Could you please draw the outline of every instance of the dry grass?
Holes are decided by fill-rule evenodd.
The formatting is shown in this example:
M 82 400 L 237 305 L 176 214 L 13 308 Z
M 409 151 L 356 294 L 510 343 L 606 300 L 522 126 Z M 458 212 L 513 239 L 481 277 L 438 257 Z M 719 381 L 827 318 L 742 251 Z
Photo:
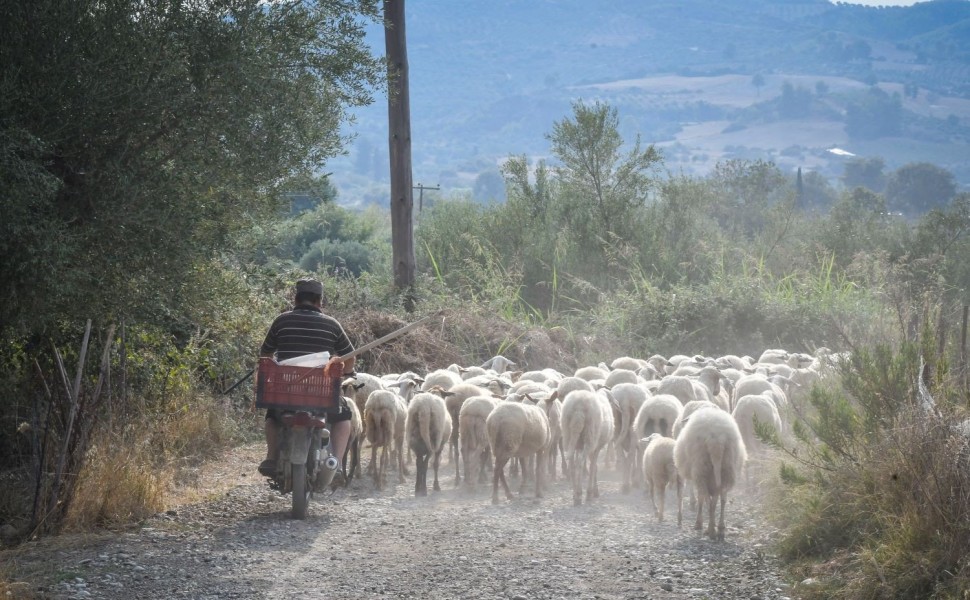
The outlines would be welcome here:
M 425 372 L 451 364 L 472 365 L 480 364 L 499 353 L 517 363 L 521 369 L 575 367 L 575 361 L 563 340 L 554 340 L 547 330 L 511 322 L 473 308 L 460 310 L 450 309 L 439 311 L 428 322 L 392 341 L 362 354 L 359 358 L 359 369 L 378 374 L 408 371 Z M 419 319 L 422 315 L 415 315 L 409 322 L 393 315 L 370 310 L 336 315 L 356 346 L 361 346 Z
M 196 396 L 186 399 L 180 408 L 154 418 L 138 417 L 121 427 L 108 424 L 97 433 L 79 478 L 77 488 L 64 525 L 65 531 L 87 531 L 102 527 L 112 528 L 140 521 L 166 508 L 181 488 L 199 482 L 193 477 L 199 466 L 241 438 L 246 419 L 228 405 L 210 398 Z

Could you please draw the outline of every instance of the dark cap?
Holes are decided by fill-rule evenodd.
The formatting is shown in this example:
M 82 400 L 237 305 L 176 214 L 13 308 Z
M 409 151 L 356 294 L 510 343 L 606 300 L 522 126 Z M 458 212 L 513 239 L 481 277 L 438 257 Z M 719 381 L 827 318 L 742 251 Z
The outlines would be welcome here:
M 323 288 L 322 283 L 314 279 L 301 279 L 296 282 L 296 292 L 299 293 L 304 292 L 322 296 Z

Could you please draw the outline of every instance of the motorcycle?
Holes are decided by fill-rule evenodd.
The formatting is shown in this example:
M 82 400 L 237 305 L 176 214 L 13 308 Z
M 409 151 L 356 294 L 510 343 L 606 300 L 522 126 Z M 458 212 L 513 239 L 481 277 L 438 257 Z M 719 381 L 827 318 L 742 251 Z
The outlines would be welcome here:
M 330 446 L 330 433 L 322 416 L 339 406 L 341 376 L 339 363 L 332 363 L 322 367 L 305 367 L 281 365 L 271 358 L 262 357 L 257 368 L 256 393 L 256 408 L 280 409 L 279 451 L 276 472 L 270 478 L 270 486 L 282 494 L 292 494 L 292 518 L 305 520 L 309 501 L 314 492 L 321 492 L 329 486 L 340 465 Z

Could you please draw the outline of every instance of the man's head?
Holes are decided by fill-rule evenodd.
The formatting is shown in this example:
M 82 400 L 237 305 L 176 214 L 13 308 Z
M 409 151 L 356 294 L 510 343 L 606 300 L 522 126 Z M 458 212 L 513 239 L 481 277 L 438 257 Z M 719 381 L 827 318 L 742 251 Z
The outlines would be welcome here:
M 321 304 L 323 288 L 322 284 L 318 281 L 314 279 L 302 279 L 296 282 L 295 291 L 295 304 L 311 304 L 317 306 Z

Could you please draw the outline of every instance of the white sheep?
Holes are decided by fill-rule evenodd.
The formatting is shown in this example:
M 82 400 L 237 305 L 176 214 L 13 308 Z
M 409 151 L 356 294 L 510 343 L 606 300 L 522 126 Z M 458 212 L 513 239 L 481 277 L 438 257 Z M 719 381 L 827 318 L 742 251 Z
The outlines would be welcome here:
M 606 397 L 598 393 L 584 390 L 576 390 L 571 392 L 564 398 L 562 416 L 563 446 L 570 463 L 568 469 L 572 479 L 575 505 L 582 504 L 582 476 L 588 474 L 586 493 L 587 503 L 599 496 L 597 476 L 597 462 L 599 454 L 609 441 L 612 435 L 614 427 L 612 409 Z
M 498 504 L 498 484 L 501 483 L 509 500 L 513 498 L 504 474 L 505 464 L 513 457 L 521 459 L 523 466 L 523 475 L 520 490 L 520 495 L 524 489 L 527 477 L 525 471 L 530 463 L 535 466 L 536 497 L 542 497 L 542 468 L 544 453 L 549 447 L 551 438 L 547 416 L 540 408 L 529 404 L 504 402 L 498 405 L 486 418 L 486 429 L 494 462 L 492 504 Z
M 546 413 L 549 424 L 551 437 L 547 463 L 550 481 L 556 481 L 556 472 L 557 452 L 561 457 L 563 475 L 566 476 L 566 458 L 563 448 L 561 422 L 562 404 L 556 392 L 542 395 L 526 395 L 527 400 L 534 400 L 536 405 Z
M 565 377 L 557 384 L 556 389 L 558 397 L 564 402 L 569 393 L 576 390 L 583 390 L 592 392 L 594 389 L 586 380 L 576 377 Z
M 416 472 L 415 496 L 427 496 L 427 473 L 429 460 L 432 460 L 434 474 L 433 491 L 440 491 L 438 476 L 441 453 L 451 435 L 452 423 L 443 398 L 435 393 L 421 392 L 413 398 L 408 408 L 406 424 L 407 437 L 410 449 L 415 454 Z
M 534 370 L 530 371 L 527 371 L 520 373 L 515 382 L 521 382 L 528 381 L 546 384 L 552 379 L 546 371 L 538 370 Z
M 498 374 L 501 374 L 514 368 L 518 365 L 515 362 L 501 355 L 496 355 L 481 365 L 481 368 L 491 370 Z
M 674 456 L 676 468 L 683 477 L 693 483 L 698 499 L 698 509 L 695 529 L 702 529 L 703 504 L 708 503 L 709 519 L 707 535 L 713 539 L 724 541 L 724 516 L 727 494 L 733 487 L 739 476 L 746 460 L 744 444 L 736 422 L 729 414 L 721 410 L 701 409 L 690 416 L 675 443 Z M 720 499 L 720 518 L 715 532 L 715 510 Z
M 755 432 L 754 419 L 763 424 L 770 425 L 777 434 L 782 434 L 782 423 L 776 406 L 772 398 L 766 395 L 745 395 L 738 399 L 732 415 L 737 423 L 746 449 L 749 454 L 759 453 L 764 449 L 763 444 L 757 437 Z
M 654 367 L 661 376 L 667 373 L 667 368 L 675 366 L 663 356 L 656 354 L 647 359 L 648 364 Z
M 756 362 L 759 363 L 782 364 L 786 364 L 789 356 L 789 352 L 783 349 L 765 349 Z
M 456 372 L 445 369 L 439 369 L 429 373 L 424 377 L 424 381 L 421 385 L 421 391 L 426 392 L 436 386 L 438 386 L 445 390 L 447 390 L 454 386 L 459 384 L 463 381 L 460 375 Z
M 488 416 L 500 402 L 490 395 L 468 397 L 462 405 L 459 414 L 459 442 L 465 470 L 465 488 L 474 489 L 476 480 L 474 473 L 479 472 L 478 478 L 480 482 L 485 477 L 485 469 L 489 454 L 488 438 L 485 424 Z
M 532 394 L 550 394 L 553 390 L 547 384 L 529 380 L 518 380 L 509 390 L 509 395 L 514 394 L 521 396 Z
M 673 438 L 673 428 L 684 408 L 676 397 L 668 394 L 656 394 L 646 400 L 641 406 L 635 417 L 633 424 L 633 433 L 637 440 L 647 437 L 654 433 L 667 437 Z
M 703 408 L 720 408 L 711 402 L 703 400 L 689 402 L 683 406 L 683 410 L 671 429 L 671 436 L 676 439 L 679 435 L 683 428 L 687 419 L 695 412 Z
M 691 379 L 686 376 L 667 375 L 661 380 L 656 390 L 655 394 L 668 394 L 674 396 L 684 405 L 692 401 L 701 400 L 711 400 L 706 396 L 698 397 L 698 390 Z
M 745 395 L 738 399 L 737 404 L 732 414 L 739 428 L 748 456 L 751 457 L 763 455 L 765 448 L 764 443 L 757 437 L 755 427 L 755 419 L 759 423 L 768 426 L 779 436 L 782 432 L 782 422 L 775 404 L 770 396 L 764 395 Z M 746 481 L 750 484 L 751 469 L 752 465 L 750 460 L 745 466 Z
M 622 383 L 635 384 L 639 383 L 640 379 L 634 371 L 625 369 L 617 369 L 610 372 L 606 377 L 604 381 L 605 387 L 612 389 L 617 385 Z
M 788 397 L 786 391 L 776 382 L 784 382 L 785 380 L 777 377 L 772 380 L 760 374 L 751 374 L 743 377 L 738 381 L 733 392 L 734 402 L 735 406 L 738 399 L 746 395 L 760 395 L 765 394 L 771 397 L 780 413 L 784 413 L 788 405 Z
M 344 396 L 344 401 L 351 413 L 350 426 L 350 434 L 348 442 L 341 467 L 341 471 L 343 475 L 343 481 L 342 485 L 345 487 L 349 486 L 360 464 L 360 455 L 363 438 L 363 422 L 361 414 L 352 398 Z M 337 481 L 333 481 L 331 486 L 336 487 L 340 485 Z M 350 464 L 350 468 L 348 472 L 348 461 Z
M 580 368 L 575 371 L 574 376 L 575 377 L 588 381 L 597 380 L 605 380 L 609 372 L 608 369 L 605 369 L 598 366 L 586 366 Z
M 388 460 L 393 449 L 397 449 L 396 456 L 398 464 L 399 482 L 404 483 L 403 447 L 404 429 L 403 425 L 407 410 L 403 399 L 391 390 L 376 390 L 370 394 L 365 404 L 364 419 L 367 439 L 371 446 L 371 463 L 374 467 L 373 474 L 376 488 L 382 490 L 388 467 Z M 377 449 L 381 450 L 379 468 L 376 458 Z
M 460 461 L 458 440 L 460 427 L 460 413 L 463 403 L 469 398 L 476 396 L 483 396 L 490 395 L 488 390 L 466 382 L 455 386 L 443 393 L 447 409 L 452 421 L 453 425 L 449 441 L 449 460 L 455 467 L 456 476 L 455 481 L 456 486 L 460 484 L 459 460 Z
M 361 414 L 364 412 L 366 401 L 373 391 L 385 389 L 385 383 L 380 377 L 359 371 L 354 377 L 348 379 L 343 382 L 342 386 L 344 390 L 344 394 L 352 398 L 356 404 Z
M 656 433 L 640 440 L 638 446 L 642 450 L 641 459 L 643 480 L 648 483 L 650 488 L 650 496 L 658 521 L 662 522 L 664 517 L 666 487 L 671 483 L 675 484 L 677 495 L 677 519 L 678 527 L 682 527 L 683 481 L 676 469 L 674 457 L 675 440 Z M 660 501 L 658 506 L 656 499 L 658 492 Z
M 513 385 L 511 379 L 504 375 L 498 375 L 494 373 L 488 373 L 476 376 L 464 380 L 465 383 L 478 386 L 486 389 L 494 395 L 500 396 L 505 394 Z
M 626 369 L 634 372 L 648 365 L 646 360 L 625 356 L 623 357 L 619 357 L 613 360 L 610 365 L 610 368 L 614 370 L 619 369 Z
M 629 493 L 638 454 L 637 442 L 641 436 L 635 436 L 633 425 L 639 411 L 648 398 L 646 391 L 640 386 L 635 383 L 620 383 L 607 392 L 607 396 L 610 400 L 614 410 L 614 432 L 613 441 L 616 449 L 618 466 L 621 472 L 621 493 Z

